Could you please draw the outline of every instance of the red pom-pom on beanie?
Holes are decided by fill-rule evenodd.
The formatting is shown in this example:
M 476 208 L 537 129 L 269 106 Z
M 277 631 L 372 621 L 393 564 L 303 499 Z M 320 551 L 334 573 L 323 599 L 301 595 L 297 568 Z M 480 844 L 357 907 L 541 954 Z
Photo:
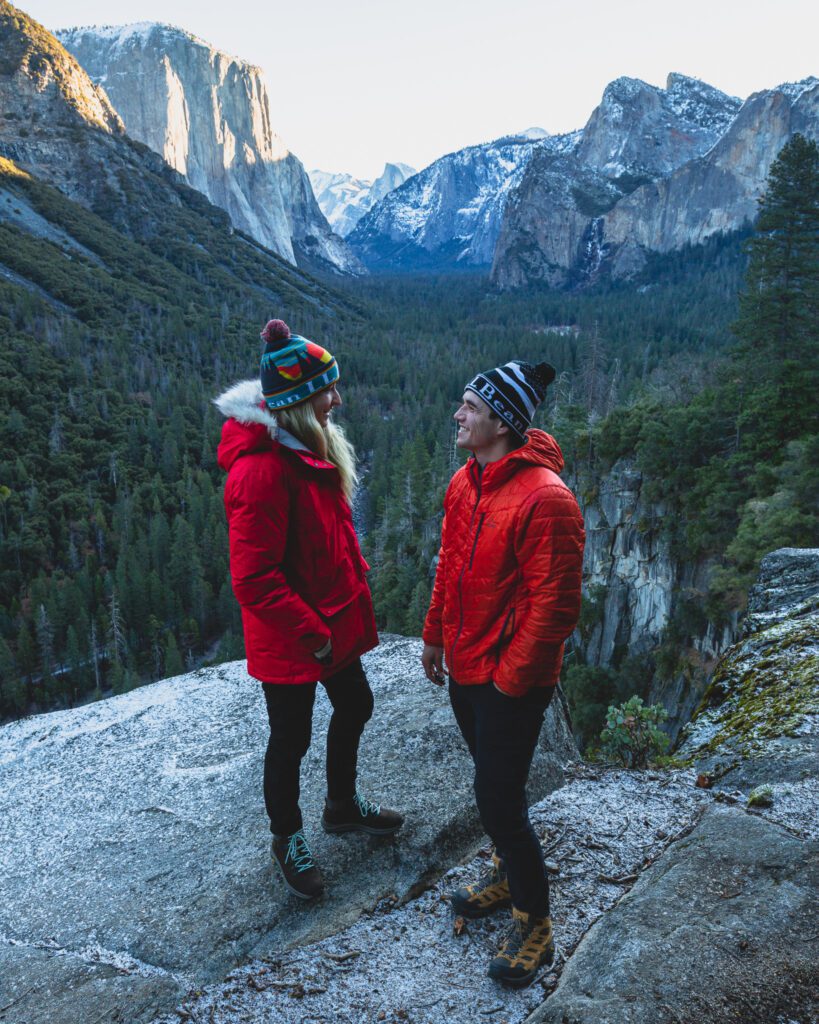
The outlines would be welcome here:
M 265 326 L 260 334 L 261 339 L 265 342 L 269 344 L 279 341 L 287 340 L 291 337 L 291 333 L 287 324 L 283 321 L 279 319 L 271 319 Z

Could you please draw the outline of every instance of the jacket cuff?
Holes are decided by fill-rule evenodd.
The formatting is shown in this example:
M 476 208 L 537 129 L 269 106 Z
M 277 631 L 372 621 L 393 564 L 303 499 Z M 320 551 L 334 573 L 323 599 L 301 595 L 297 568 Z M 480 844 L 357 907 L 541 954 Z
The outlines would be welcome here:
M 425 626 L 422 632 L 422 638 L 425 644 L 433 646 L 444 647 L 442 628 L 431 626 Z

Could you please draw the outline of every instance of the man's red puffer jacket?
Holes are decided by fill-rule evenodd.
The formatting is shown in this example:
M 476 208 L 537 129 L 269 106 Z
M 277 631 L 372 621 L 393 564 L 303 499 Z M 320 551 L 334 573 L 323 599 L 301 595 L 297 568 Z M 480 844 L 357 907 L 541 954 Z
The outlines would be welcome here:
M 327 678 L 378 643 L 371 597 L 365 574 L 370 569 L 360 552 L 349 505 L 342 492 L 337 468 L 302 448 L 281 443 L 270 434 L 276 422 L 265 409 L 237 401 L 242 388 L 253 398 L 262 398 L 256 382 L 245 382 L 225 394 L 216 403 L 230 417 L 224 425 L 218 452 L 218 463 L 228 474 L 224 497 L 229 528 L 231 577 L 234 593 L 241 607 L 249 675 L 265 683 L 298 684 Z M 333 662 L 325 667 L 312 654 L 332 638 Z
M 479 684 L 491 681 L 510 696 L 521 696 L 532 687 L 556 685 L 561 669 L 564 642 L 579 620 L 584 532 L 583 519 L 573 494 L 558 476 L 564 462 L 557 442 L 543 431 L 531 429 L 524 445 L 479 471 L 474 458 L 456 472 L 447 490 L 440 554 L 432 598 L 423 633 L 425 643 L 444 647 L 447 669 L 458 684 Z

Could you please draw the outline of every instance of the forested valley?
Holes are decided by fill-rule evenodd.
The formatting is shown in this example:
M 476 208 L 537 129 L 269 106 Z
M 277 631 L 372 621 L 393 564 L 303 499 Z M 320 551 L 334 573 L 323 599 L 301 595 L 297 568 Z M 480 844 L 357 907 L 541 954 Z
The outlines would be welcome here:
M 210 663 L 242 657 L 241 625 L 229 582 L 227 539 L 215 453 L 222 422 L 211 401 L 225 386 L 258 372 L 260 326 L 273 315 L 330 349 L 340 361 L 344 406 L 339 414 L 361 459 L 362 483 L 357 510 L 381 630 L 418 635 L 429 598 L 445 486 L 459 462 L 451 417 L 466 382 L 478 371 L 515 358 L 554 363 L 559 375 L 536 422 L 558 438 L 570 471 L 589 488 L 621 457 L 634 457 L 668 512 L 665 525 L 679 551 L 714 557 L 717 568 L 701 613 L 716 618 L 741 605 L 760 556 L 777 545 L 819 545 L 819 466 L 817 306 L 819 299 L 819 158 L 816 145 L 796 137 L 775 165 L 757 226 L 651 262 L 637 280 L 567 292 L 538 289 L 499 294 L 480 273 L 316 281 L 279 262 L 264 278 L 249 246 L 227 245 L 212 208 L 190 193 L 183 215 L 191 222 L 180 236 L 178 219 L 146 245 L 123 237 L 105 215 L 90 213 L 5 163 L 2 182 L 26 204 L 82 245 L 69 262 L 55 243 L 0 224 L 0 257 L 14 272 L 0 280 L 0 567 L 0 718 L 79 703 Z

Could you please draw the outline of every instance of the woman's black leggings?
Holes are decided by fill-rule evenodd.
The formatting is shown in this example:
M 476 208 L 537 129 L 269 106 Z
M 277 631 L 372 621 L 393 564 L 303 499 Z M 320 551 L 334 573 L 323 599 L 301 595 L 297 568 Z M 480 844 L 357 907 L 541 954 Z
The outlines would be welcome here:
M 300 764 L 310 744 L 316 683 L 301 684 L 262 684 L 267 705 L 270 733 L 264 764 L 264 799 L 273 834 L 280 836 L 290 835 L 302 828 L 302 817 L 299 805 L 300 786 L 299 781 Z M 354 797 L 359 740 L 373 710 L 373 696 L 360 660 L 356 661 L 322 682 L 333 708 L 328 731 L 326 766 L 328 797 L 335 801 Z

